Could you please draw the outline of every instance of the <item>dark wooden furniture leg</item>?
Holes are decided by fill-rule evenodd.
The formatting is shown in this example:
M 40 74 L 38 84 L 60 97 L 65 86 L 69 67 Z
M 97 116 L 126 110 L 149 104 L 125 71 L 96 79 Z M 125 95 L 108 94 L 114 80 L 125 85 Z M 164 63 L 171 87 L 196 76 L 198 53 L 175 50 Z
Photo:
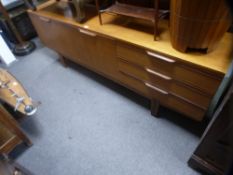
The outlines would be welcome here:
M 101 25 L 103 25 L 102 18 L 100 10 L 99 1 L 97 0 L 95 0 L 97 12 L 99 17 L 99 21 Z
M 160 117 L 158 116 L 159 112 L 159 108 L 160 106 L 159 101 L 155 100 L 151 100 L 151 115 L 155 116 L 156 117 Z
M 65 57 L 60 54 L 59 55 L 59 59 L 61 63 L 64 67 L 67 67 L 67 61 Z
M 154 4 L 155 2 L 155 17 L 154 21 L 155 19 L 154 26 L 154 39 L 156 42 L 158 34 L 158 29 L 159 15 L 159 0 L 155 0 Z

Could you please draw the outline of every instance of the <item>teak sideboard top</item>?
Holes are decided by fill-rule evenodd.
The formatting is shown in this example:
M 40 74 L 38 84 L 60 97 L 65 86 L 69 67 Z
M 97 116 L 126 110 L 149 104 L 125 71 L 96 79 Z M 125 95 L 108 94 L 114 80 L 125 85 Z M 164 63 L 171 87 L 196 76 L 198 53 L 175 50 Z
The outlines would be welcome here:
M 43 5 L 38 7 L 38 11 L 33 11 L 29 10 L 30 14 L 38 13 L 42 16 L 53 19 L 62 22 L 97 33 L 106 37 L 119 40 L 154 51 L 160 53 L 173 57 L 182 61 L 188 62 L 194 65 L 198 66 L 215 71 L 218 75 L 223 77 L 227 71 L 229 67 L 232 57 L 231 53 L 233 44 L 232 43 L 233 39 L 233 35 L 227 32 L 217 46 L 215 50 L 207 54 L 199 53 L 195 52 L 189 53 L 182 53 L 174 49 L 171 44 L 170 39 L 170 35 L 168 27 L 168 21 L 160 21 L 159 24 L 160 37 L 159 41 L 154 41 L 153 36 L 153 28 L 151 31 L 151 27 L 146 27 L 148 24 L 140 25 L 127 22 L 127 19 L 118 18 L 115 15 L 103 14 L 103 24 L 105 25 L 100 25 L 99 20 L 97 14 L 92 17 L 82 24 L 76 22 L 73 18 L 62 15 L 50 9 L 48 10 L 46 6 L 42 4 Z M 47 5 L 53 4 L 55 0 L 51 0 Z M 70 17 L 70 14 L 66 15 Z

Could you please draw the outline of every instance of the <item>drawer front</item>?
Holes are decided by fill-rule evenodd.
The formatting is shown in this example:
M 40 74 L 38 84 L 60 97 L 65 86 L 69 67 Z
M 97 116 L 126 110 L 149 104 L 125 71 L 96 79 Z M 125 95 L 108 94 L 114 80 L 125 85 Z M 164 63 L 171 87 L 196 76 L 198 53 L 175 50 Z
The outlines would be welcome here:
M 172 94 L 178 98 L 182 99 L 187 102 L 205 110 L 207 109 L 211 100 L 212 99 L 203 93 L 183 84 L 173 80 L 169 77 L 159 73 L 151 69 L 144 67 L 139 66 L 121 59 L 117 59 L 119 60 L 119 69 L 120 71 L 133 76 L 143 82 L 147 82 L 168 92 Z
M 151 69 L 156 70 L 156 71 L 166 75 L 171 76 L 173 73 L 174 66 L 175 60 L 153 53 L 155 52 L 147 51 L 145 50 L 137 47 L 124 44 L 118 42 L 117 45 L 117 57 L 134 63 L 139 65 L 140 66 L 146 66 L 146 67 Z
M 174 73 L 175 79 L 177 79 L 179 81 L 189 85 L 202 91 L 211 96 L 213 96 L 216 92 L 221 82 L 221 80 L 210 75 L 206 73 L 201 72 L 195 69 L 181 65 L 179 66 L 177 66 Z
M 198 68 L 193 68 L 193 66 L 191 66 L 182 62 L 180 62 L 174 58 L 168 57 L 164 55 L 158 54 L 154 52 L 139 48 L 135 46 L 131 46 L 127 44 L 119 43 L 118 41 L 117 48 L 117 57 L 136 64 L 140 66 L 144 66 L 155 71 L 172 78 L 187 85 L 205 93 L 205 94 L 209 95 L 210 98 L 214 95 L 221 82 L 221 78 L 217 77 L 219 78 L 214 77 L 215 73 L 211 74 L 212 73 L 206 73 Z
M 140 92 L 140 94 L 146 94 L 147 97 L 151 99 L 156 99 L 162 102 L 165 102 L 168 95 L 168 92 L 165 90 L 152 84 L 148 82 L 143 81 L 134 75 L 130 73 L 124 71 L 120 71 L 123 77 L 124 83 L 125 83 L 130 87 L 137 90 L 137 92 Z
M 164 76 L 164 75 L 157 72 L 151 69 L 146 67 L 142 67 L 126 61 L 124 60 L 118 59 L 119 61 L 119 70 L 122 72 L 127 73 L 136 77 L 140 80 L 144 82 L 147 82 L 151 84 L 161 88 L 167 91 L 170 89 L 171 83 L 171 78 L 167 76 Z
M 175 96 L 174 96 L 165 90 L 150 83 L 146 82 L 144 82 L 133 75 L 132 75 L 128 73 L 122 72 L 122 76 L 124 76 L 124 80 L 126 84 L 130 87 L 131 87 L 137 91 L 140 91 L 141 95 L 146 93 L 148 98 L 157 100 L 162 104 L 171 108 L 177 111 L 186 115 L 195 120 L 200 121 L 202 120 L 205 114 L 206 110 L 203 109 L 189 103 L 182 99 Z
M 170 95 L 168 100 L 167 101 L 166 105 L 177 111 L 182 113 L 188 116 L 197 121 L 202 121 L 203 118 L 206 112 L 206 111 L 182 100 L 171 95 Z
M 139 79 L 133 75 L 129 73 L 122 71 L 118 71 L 120 72 L 120 76 L 119 74 L 122 83 L 128 87 L 132 90 L 135 91 L 135 92 L 147 97 L 147 98 L 151 98 L 151 96 L 149 92 L 144 83 L 145 82 L 143 82 Z
M 212 99 L 212 98 L 201 92 L 186 86 L 178 82 L 174 82 L 176 83 L 172 83 L 170 90 L 170 93 L 177 97 L 182 99 L 187 102 L 205 110 L 207 110 Z

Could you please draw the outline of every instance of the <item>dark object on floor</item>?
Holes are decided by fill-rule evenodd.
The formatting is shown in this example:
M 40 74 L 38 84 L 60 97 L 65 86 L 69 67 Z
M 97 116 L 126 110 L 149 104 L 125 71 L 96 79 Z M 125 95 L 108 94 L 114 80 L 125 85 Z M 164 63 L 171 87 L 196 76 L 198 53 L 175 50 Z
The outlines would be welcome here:
M 3 158 L 0 158 L 0 174 L 3 175 L 32 175 L 32 173 L 31 173 L 27 170 L 21 166 L 14 162 L 13 161 L 3 160 Z
M 208 52 L 214 49 L 221 39 L 225 32 L 229 29 L 231 22 L 230 11 L 224 0 L 204 0 L 206 1 L 198 0 L 193 0 L 189 1 L 183 0 L 172 0 L 171 3 L 170 29 L 172 46 L 179 51 L 183 52 L 192 51 L 203 51 Z
M 17 56 L 22 56 L 27 55 L 34 51 L 36 47 L 36 46 L 32 41 L 28 41 L 28 42 L 21 44 L 16 45 L 14 49 L 13 48 L 13 53 Z
M 12 21 L 9 14 L 4 7 L 0 0 L 0 11 L 5 19 L 6 19 L 7 23 L 9 26 L 9 27 L 13 33 L 17 41 L 17 43 L 14 49 L 13 48 L 13 52 L 15 55 L 22 56 L 29 54 L 36 49 L 35 44 L 32 42 L 28 42 L 24 41 L 17 29 L 17 28 Z
M 224 98 L 222 102 L 215 113 L 213 118 L 202 137 L 199 145 L 189 161 L 189 165 L 194 168 L 211 174 L 223 175 L 227 173 L 228 169 L 230 168 L 233 161 L 233 117 L 232 119 L 233 113 L 233 84 L 232 84 Z

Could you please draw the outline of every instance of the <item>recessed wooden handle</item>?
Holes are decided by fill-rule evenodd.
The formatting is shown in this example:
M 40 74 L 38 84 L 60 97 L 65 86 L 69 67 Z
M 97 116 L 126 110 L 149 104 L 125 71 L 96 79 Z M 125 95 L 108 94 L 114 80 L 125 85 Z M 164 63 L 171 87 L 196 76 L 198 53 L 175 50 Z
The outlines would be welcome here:
M 157 76 L 163 79 L 167 80 L 171 80 L 173 78 L 170 77 L 157 72 L 148 68 L 145 68 L 145 70 L 149 73 Z
M 39 19 L 45 22 L 50 23 L 52 21 L 50 19 L 43 17 L 39 17 Z
M 145 82 L 145 85 L 149 88 L 158 92 L 165 95 L 168 95 L 169 93 L 154 86 L 149 83 Z
M 152 52 L 150 51 L 146 51 L 146 52 L 148 55 L 161 60 L 165 61 L 169 63 L 175 63 L 176 61 L 172 59 L 166 57 Z
M 86 30 L 80 29 L 79 28 L 80 33 L 82 33 L 93 37 L 98 36 L 96 34 Z

